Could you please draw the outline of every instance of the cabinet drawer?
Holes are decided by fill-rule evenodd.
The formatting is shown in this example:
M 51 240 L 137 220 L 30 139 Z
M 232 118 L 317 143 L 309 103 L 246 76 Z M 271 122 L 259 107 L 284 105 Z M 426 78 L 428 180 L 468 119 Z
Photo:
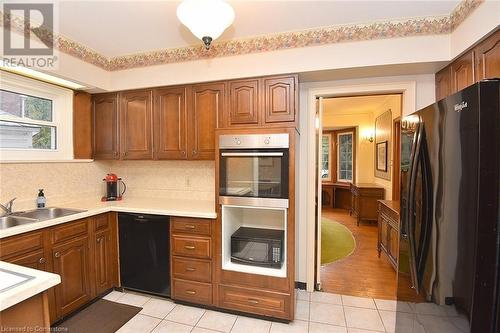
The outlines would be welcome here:
M 175 255 L 208 259 L 212 258 L 211 257 L 211 239 L 209 238 L 181 237 L 183 236 L 172 236 L 172 254 Z
M 210 305 L 212 302 L 212 286 L 211 284 L 173 279 L 173 287 L 172 294 L 174 299 L 186 301 L 201 304 L 205 304 Z
M 212 263 L 209 261 L 196 259 L 192 259 L 177 257 L 172 257 L 172 273 L 174 278 L 177 278 L 202 282 L 211 282 L 211 275 L 212 271 L 211 267 Z
M 2 260 L 8 257 L 15 256 L 35 250 L 41 249 L 43 246 L 43 232 L 32 233 L 23 235 L 15 236 L 0 240 L 1 245 L 0 248 L 0 257 Z
M 58 243 L 70 240 L 76 237 L 88 234 L 88 228 L 87 219 L 79 221 L 61 225 L 52 229 L 52 243 Z
M 93 217 L 94 221 L 94 229 L 95 231 L 108 229 L 110 226 L 109 219 L 109 215 L 107 214 L 103 214 Z
M 267 316 L 291 319 L 290 307 L 292 296 L 286 294 L 282 294 L 271 292 L 241 288 L 237 287 L 220 285 L 219 288 L 220 306 L 224 308 L 248 312 Z
M 200 219 L 190 218 L 172 218 L 171 222 L 172 224 L 172 233 L 180 233 L 195 234 L 211 236 L 211 220 Z

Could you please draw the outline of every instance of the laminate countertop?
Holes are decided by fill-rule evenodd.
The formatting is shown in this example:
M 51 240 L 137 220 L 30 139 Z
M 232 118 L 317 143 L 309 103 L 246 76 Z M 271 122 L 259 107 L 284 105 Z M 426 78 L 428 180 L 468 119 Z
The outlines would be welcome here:
M 102 202 L 94 198 L 60 204 L 47 207 L 52 207 L 82 209 L 86 211 L 53 219 L 26 224 L 0 230 L 0 239 L 64 223 L 108 212 L 123 212 L 147 214 L 152 214 L 183 217 L 206 218 L 213 219 L 217 217 L 214 200 L 196 200 L 176 199 L 154 198 L 125 197 L 122 201 L 116 201 Z
M 31 297 L 36 295 L 60 283 L 61 279 L 59 275 L 43 271 L 33 269 L 13 264 L 0 261 L 0 312 Z

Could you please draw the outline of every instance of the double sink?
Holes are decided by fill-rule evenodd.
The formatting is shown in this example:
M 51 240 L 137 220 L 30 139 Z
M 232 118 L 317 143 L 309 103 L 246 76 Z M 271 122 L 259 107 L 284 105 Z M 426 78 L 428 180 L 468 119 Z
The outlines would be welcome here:
M 57 218 L 79 213 L 86 211 L 84 210 L 52 207 L 50 208 L 43 208 L 20 212 L 16 212 L 6 216 L 0 217 L 0 230 L 21 225 L 44 221 Z

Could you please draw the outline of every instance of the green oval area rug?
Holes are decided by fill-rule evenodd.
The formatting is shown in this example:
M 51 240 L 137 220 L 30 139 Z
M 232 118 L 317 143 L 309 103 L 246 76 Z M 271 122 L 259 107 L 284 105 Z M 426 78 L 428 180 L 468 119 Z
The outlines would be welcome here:
M 347 227 L 337 222 L 322 217 L 321 234 L 321 264 L 324 265 L 346 257 L 354 252 L 356 244 L 353 234 Z

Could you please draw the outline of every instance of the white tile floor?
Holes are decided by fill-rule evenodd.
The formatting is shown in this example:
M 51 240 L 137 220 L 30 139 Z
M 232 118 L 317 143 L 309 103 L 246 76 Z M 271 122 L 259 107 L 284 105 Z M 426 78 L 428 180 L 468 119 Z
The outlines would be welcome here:
M 309 293 L 298 289 L 296 307 L 296 318 L 292 323 L 287 324 L 257 319 L 194 307 L 177 304 L 169 300 L 152 297 L 147 295 L 128 292 L 124 293 L 114 291 L 103 298 L 108 300 L 144 308 L 120 329 L 118 333 L 280 333 L 365 333 L 384 332 L 421 333 L 425 332 L 434 333 L 467 333 L 467 323 L 463 318 L 459 317 L 452 307 L 423 304 L 414 305 L 409 303 L 358 297 L 332 294 L 319 292 Z M 396 329 L 396 315 L 398 319 Z

